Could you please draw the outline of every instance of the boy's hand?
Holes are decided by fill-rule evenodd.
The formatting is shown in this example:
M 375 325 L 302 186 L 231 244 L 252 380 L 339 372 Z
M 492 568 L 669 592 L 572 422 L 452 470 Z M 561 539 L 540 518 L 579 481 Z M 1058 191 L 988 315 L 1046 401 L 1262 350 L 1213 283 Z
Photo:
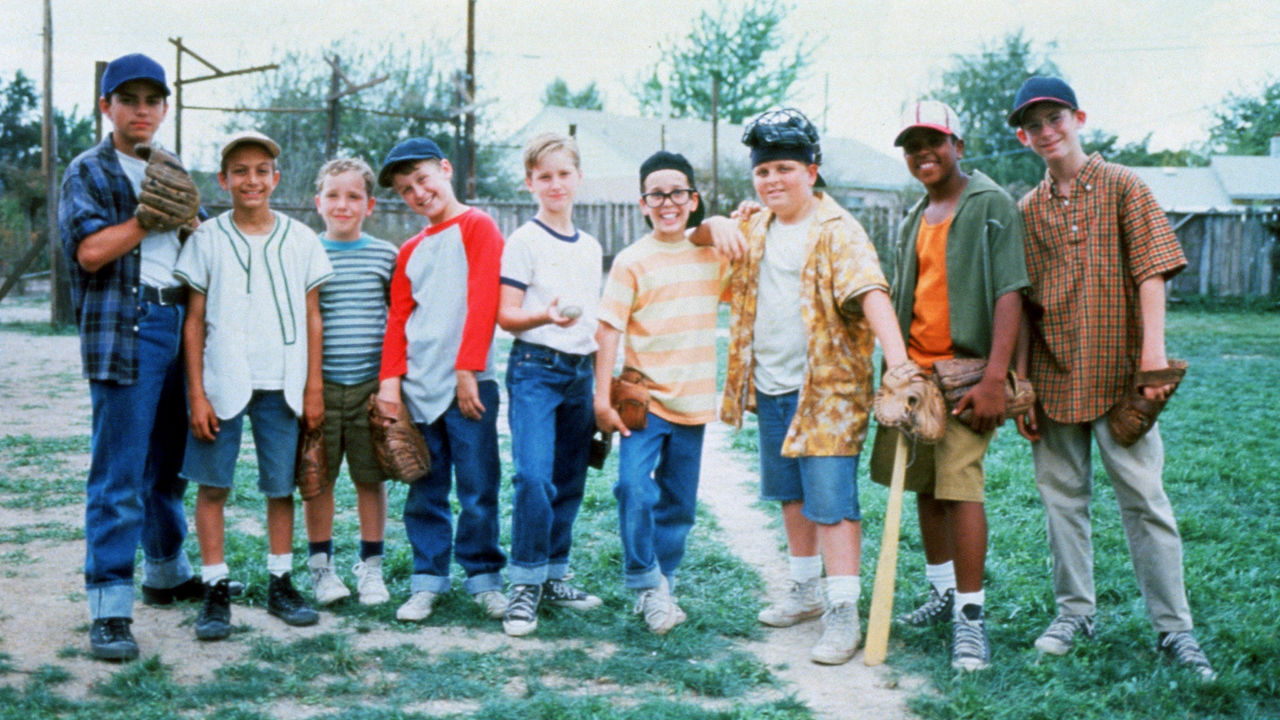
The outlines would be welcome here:
M 303 411 L 303 426 L 305 430 L 315 430 L 322 427 L 325 419 L 325 411 L 322 386 L 313 388 L 308 386 L 304 392 Z
M 559 306 L 559 298 L 557 295 L 548 305 L 545 311 L 546 322 L 561 327 L 566 327 L 572 325 L 581 316 L 582 310 L 581 306 L 571 305 L 561 309 Z
M 190 409 L 190 426 L 194 437 L 205 442 L 213 442 L 219 430 L 219 421 L 207 397 L 202 396 L 197 398 L 190 399 L 189 403 Z
M 757 202 L 749 200 L 743 200 L 735 210 L 731 212 L 730 218 L 741 222 L 747 220 L 756 213 L 764 209 L 763 205 Z
M 1138 371 L 1162 370 L 1170 365 L 1163 351 L 1148 351 L 1144 348 L 1140 358 Z M 1166 400 L 1177 387 L 1176 383 L 1161 385 L 1147 385 L 1140 388 L 1145 398 L 1152 400 Z
M 740 259 L 746 255 L 746 241 L 741 232 L 738 221 L 722 217 L 713 217 L 705 219 L 704 224 L 710 233 L 711 244 L 719 252 L 734 262 Z
M 956 403 L 956 407 L 952 411 L 952 415 L 957 416 L 967 409 L 972 409 L 972 414 L 968 423 L 971 429 L 979 433 L 985 433 L 996 428 L 1002 422 L 1007 403 L 1006 393 L 1003 380 L 999 377 L 991 378 L 985 376 L 977 384 Z
M 1041 439 L 1038 430 L 1036 406 L 1033 405 L 1024 415 L 1019 416 L 1015 419 L 1019 433 L 1030 442 L 1037 442 Z
M 618 432 L 624 437 L 629 437 L 631 430 L 626 427 L 617 411 L 606 401 L 604 402 L 593 402 L 597 428 L 605 433 Z
M 480 400 L 477 383 L 474 372 L 469 370 L 456 370 L 456 377 L 457 384 L 456 395 L 459 408 L 464 417 L 474 420 L 480 420 L 485 412 L 485 407 Z

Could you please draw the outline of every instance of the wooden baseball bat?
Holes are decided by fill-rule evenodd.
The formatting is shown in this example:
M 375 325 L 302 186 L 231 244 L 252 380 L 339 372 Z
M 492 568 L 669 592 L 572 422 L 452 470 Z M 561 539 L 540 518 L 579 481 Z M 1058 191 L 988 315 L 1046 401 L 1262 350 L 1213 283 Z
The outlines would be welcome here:
M 893 605 L 904 483 L 908 448 L 905 434 L 898 432 L 888 500 L 886 508 L 883 533 L 872 595 L 864 653 L 864 661 L 867 666 L 881 665 L 886 659 Z

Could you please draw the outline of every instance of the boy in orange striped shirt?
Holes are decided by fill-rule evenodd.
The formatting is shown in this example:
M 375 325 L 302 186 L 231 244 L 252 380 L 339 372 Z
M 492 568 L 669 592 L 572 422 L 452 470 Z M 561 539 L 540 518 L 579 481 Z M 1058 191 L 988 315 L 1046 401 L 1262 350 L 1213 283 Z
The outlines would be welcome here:
M 642 210 L 654 231 L 624 249 L 614 260 L 600 303 L 597 341 L 595 411 L 599 429 L 621 433 L 619 475 L 615 486 L 624 556 L 625 585 L 638 593 L 635 609 L 653 633 L 664 634 L 687 617 L 671 597 L 675 571 L 684 553 L 685 541 L 694 521 L 704 426 L 715 417 L 716 383 L 715 334 L 718 306 L 728 289 L 729 261 L 714 248 L 694 246 L 686 237 L 686 229 L 698 226 L 704 214 L 690 164 L 682 155 L 663 151 L 650 156 L 640 168 Z M 610 404 L 610 387 L 620 338 L 625 336 L 625 364 L 642 372 L 651 397 L 645 429 L 629 431 Z

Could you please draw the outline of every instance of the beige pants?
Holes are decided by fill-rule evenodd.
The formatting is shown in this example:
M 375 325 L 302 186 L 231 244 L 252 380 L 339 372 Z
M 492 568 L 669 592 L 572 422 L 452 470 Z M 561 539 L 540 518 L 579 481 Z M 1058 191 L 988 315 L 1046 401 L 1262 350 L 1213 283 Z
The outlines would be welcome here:
M 1048 419 L 1039 407 L 1041 440 L 1032 444 L 1037 485 L 1046 510 L 1048 539 L 1053 558 L 1053 583 L 1059 613 L 1092 616 L 1096 608 L 1089 504 L 1092 491 L 1091 434 L 1096 441 L 1105 470 L 1112 481 L 1137 580 L 1156 632 L 1191 630 L 1192 622 L 1184 584 L 1181 540 L 1170 503 L 1162 485 L 1163 448 L 1157 425 L 1129 449 L 1116 444 L 1104 417 L 1090 423 L 1060 424 Z

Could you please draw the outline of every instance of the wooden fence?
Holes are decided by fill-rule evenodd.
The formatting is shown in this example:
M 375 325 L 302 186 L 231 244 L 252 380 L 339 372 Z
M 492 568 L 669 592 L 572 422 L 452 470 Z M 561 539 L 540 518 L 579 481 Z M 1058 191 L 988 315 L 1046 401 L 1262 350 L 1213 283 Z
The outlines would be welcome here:
M 1171 281 L 1171 294 L 1213 297 L 1275 297 L 1280 295 L 1280 248 L 1277 244 L 1277 236 L 1280 232 L 1280 207 L 1267 210 L 1249 210 L 1231 213 L 1170 213 L 1169 218 L 1174 227 L 1188 261 L 1188 267 Z

